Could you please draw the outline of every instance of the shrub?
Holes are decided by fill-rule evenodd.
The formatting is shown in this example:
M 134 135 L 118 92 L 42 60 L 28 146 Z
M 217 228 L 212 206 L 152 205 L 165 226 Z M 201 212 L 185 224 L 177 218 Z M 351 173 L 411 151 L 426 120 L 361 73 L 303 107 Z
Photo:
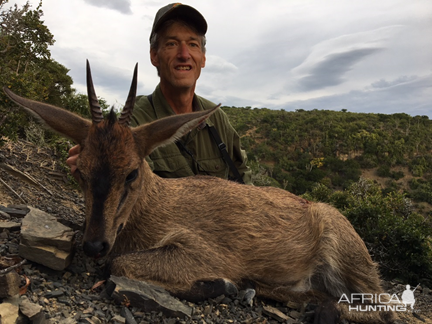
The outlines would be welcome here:
M 339 209 L 350 221 L 367 246 L 374 260 L 380 263 L 382 274 L 389 278 L 397 277 L 409 281 L 418 281 L 424 278 L 432 278 L 432 227 L 429 221 L 414 211 L 412 202 L 404 194 L 395 191 L 384 194 L 379 186 L 370 180 L 361 179 L 343 192 L 331 193 L 328 188 L 320 184 L 316 186 L 304 196 L 306 199 L 323 201 L 330 203 Z
M 380 166 L 377 170 L 377 172 L 378 176 L 383 177 L 390 177 L 390 167 L 387 165 L 384 165 Z
M 326 202 L 329 203 L 330 201 L 330 197 L 331 197 L 333 193 L 331 189 L 330 189 L 325 185 L 320 183 L 316 183 L 311 191 L 306 192 L 303 196 L 303 198 L 314 201 Z
M 431 224 L 420 215 L 414 212 L 412 202 L 401 193 L 391 192 L 387 196 L 383 195 L 378 185 L 369 180 L 362 179 L 357 183 L 353 184 L 349 189 L 349 205 L 343 212 L 351 222 L 370 250 L 375 260 L 380 263 L 383 274 L 393 277 L 398 276 L 410 281 L 431 276 L 432 266 L 432 252 L 431 245 L 432 229 Z
M 390 177 L 396 180 L 398 180 L 404 177 L 406 175 L 401 171 L 393 171 L 390 173 Z

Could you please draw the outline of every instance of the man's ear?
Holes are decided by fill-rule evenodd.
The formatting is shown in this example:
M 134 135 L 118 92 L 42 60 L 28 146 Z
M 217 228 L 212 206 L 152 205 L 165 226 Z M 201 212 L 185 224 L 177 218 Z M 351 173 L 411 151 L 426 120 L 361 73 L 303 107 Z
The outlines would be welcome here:
M 206 57 L 204 53 L 203 56 L 203 60 L 202 61 L 201 68 L 204 68 L 205 66 L 206 61 Z
M 150 57 L 152 65 L 156 66 L 154 67 L 159 67 L 159 61 L 158 54 L 156 49 L 151 49 L 150 52 Z

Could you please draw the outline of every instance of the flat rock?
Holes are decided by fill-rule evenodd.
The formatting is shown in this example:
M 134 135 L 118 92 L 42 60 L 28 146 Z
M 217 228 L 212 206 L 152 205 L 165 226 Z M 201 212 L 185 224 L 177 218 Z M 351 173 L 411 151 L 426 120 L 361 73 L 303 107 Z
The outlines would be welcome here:
M 0 219 L 0 230 L 4 229 L 13 230 L 19 230 L 21 226 L 21 224 L 19 223 L 8 221 L 1 221 Z
M 0 210 L 0 219 L 6 220 L 11 218 L 11 216 L 5 212 L 4 212 Z M 1 205 L 0 207 L 2 207 Z
M 20 205 L 16 205 L 5 207 L 0 205 L 0 211 L 1 211 L 13 217 L 16 217 L 21 218 L 25 216 L 26 216 L 29 211 L 29 208 L 26 206 Z
M 293 322 L 293 319 L 292 319 L 288 316 L 276 308 L 268 305 L 265 305 L 263 308 L 264 313 L 268 315 L 273 318 L 279 322 Z
M 145 312 L 161 312 L 168 317 L 177 317 L 181 318 L 190 317 L 192 313 L 192 308 L 184 304 L 177 299 L 170 295 L 167 291 L 160 287 L 141 281 L 121 277 L 111 276 L 108 283 L 107 291 L 116 302 L 121 303 L 128 303 L 133 306 L 140 308 Z
M 39 315 L 42 311 L 42 306 L 39 305 L 31 302 L 26 296 L 22 296 L 19 308 L 22 313 L 31 320 Z
M 11 271 L 3 275 L 0 275 L 0 299 L 13 297 L 14 296 L 19 293 L 20 279 L 20 277 L 17 272 L 13 271 Z
M 18 295 L 11 297 L 3 300 L 3 301 L 0 305 L 0 314 L 1 324 L 14 324 L 16 323 L 19 316 L 19 306 L 20 300 L 19 295 Z
M 21 229 L 21 236 L 19 250 L 20 256 L 27 259 L 41 264 L 55 270 L 64 270 L 71 262 L 73 254 L 73 243 L 74 231 L 70 228 L 58 222 L 54 216 L 35 208 L 29 207 L 30 211 L 23 219 Z

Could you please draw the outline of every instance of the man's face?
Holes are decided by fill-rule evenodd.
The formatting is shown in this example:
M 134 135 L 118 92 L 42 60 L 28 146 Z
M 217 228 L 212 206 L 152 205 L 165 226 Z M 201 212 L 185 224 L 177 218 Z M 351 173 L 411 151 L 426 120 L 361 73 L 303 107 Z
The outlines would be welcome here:
M 204 68 L 206 59 L 201 44 L 201 38 L 194 32 L 187 27 L 177 22 L 172 25 L 160 36 L 158 49 L 150 51 L 152 64 L 158 68 L 162 84 L 177 89 L 177 90 L 195 88 L 195 84 L 201 73 L 201 68 Z

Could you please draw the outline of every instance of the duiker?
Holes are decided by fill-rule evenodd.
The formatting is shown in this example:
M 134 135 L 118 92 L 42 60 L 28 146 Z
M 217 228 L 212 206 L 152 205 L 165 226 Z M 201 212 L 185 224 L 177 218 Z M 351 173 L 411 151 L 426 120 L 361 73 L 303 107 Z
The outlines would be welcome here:
M 199 176 L 177 179 L 163 179 L 153 173 L 144 158 L 159 146 L 175 141 L 209 117 L 218 107 L 211 110 L 173 116 L 134 128 L 128 126 L 134 106 L 137 82 L 136 66 L 128 99 L 119 120 L 113 112 L 104 120 L 95 94 L 89 67 L 87 62 L 87 82 L 92 121 L 86 120 L 66 110 L 20 97 L 6 88 L 4 90 L 9 97 L 39 119 L 48 127 L 80 144 L 82 149 L 77 165 L 80 185 L 84 193 L 86 210 L 86 224 L 83 249 L 90 258 L 109 255 L 112 274 L 146 281 L 163 287 L 175 295 L 194 299 L 205 298 L 233 287 L 253 287 L 259 296 L 281 301 L 319 301 L 322 306 L 316 310 L 315 323 L 334 323 L 340 318 L 371 323 L 390 323 L 396 318 L 395 313 L 386 311 L 366 312 L 350 311 L 348 305 L 337 301 L 344 294 L 358 293 L 381 294 L 382 290 L 376 264 L 372 261 L 364 243 L 346 218 L 334 208 L 322 203 L 313 203 L 278 188 L 249 186 L 207 176 Z

